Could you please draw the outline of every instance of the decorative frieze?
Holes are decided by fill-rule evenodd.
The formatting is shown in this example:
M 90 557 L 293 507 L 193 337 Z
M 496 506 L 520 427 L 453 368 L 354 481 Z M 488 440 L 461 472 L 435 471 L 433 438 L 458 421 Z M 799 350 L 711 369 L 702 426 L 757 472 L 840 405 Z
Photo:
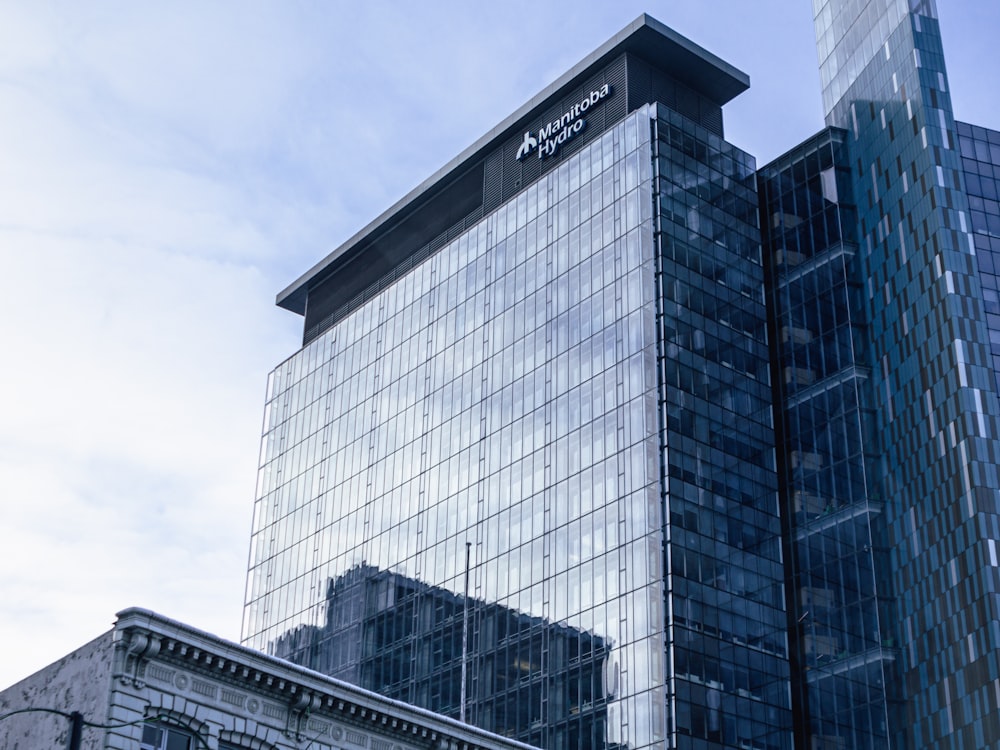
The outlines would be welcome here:
M 148 668 L 148 676 L 160 682 L 171 684 L 173 683 L 176 672 L 177 671 L 168 669 L 158 664 L 150 664 Z
M 212 699 L 216 698 L 218 692 L 216 686 L 208 682 L 198 679 L 192 679 L 192 691 L 196 693 Z
M 345 735 L 347 742 L 363 747 L 367 746 L 368 738 L 367 736 L 359 732 L 347 728 Z
M 240 708 L 243 708 L 247 698 L 245 694 L 226 688 L 222 688 L 221 693 L 221 701 Z
M 263 715 L 274 719 L 285 720 L 286 712 L 283 707 L 268 703 L 264 703 L 262 710 Z
M 307 729 L 310 733 L 314 733 L 320 736 L 328 735 L 331 725 L 327 722 L 320 721 L 315 719 L 310 719 L 307 723 Z

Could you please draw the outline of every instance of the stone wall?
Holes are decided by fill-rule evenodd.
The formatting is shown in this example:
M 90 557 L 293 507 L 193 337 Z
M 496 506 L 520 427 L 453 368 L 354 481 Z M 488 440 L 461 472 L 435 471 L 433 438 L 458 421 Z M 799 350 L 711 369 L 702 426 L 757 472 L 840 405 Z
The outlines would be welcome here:
M 106 724 L 111 683 L 112 653 L 112 632 L 108 632 L 20 682 L 0 692 L 0 717 L 24 709 L 47 709 L 65 713 L 80 712 L 86 721 L 98 724 Z M 44 711 L 33 710 L 14 715 L 0 721 L 0 748 L 7 750 L 39 750 L 43 748 L 64 748 L 68 746 L 70 721 L 66 716 Z M 81 750 L 98 750 L 103 747 L 104 730 L 84 726 Z

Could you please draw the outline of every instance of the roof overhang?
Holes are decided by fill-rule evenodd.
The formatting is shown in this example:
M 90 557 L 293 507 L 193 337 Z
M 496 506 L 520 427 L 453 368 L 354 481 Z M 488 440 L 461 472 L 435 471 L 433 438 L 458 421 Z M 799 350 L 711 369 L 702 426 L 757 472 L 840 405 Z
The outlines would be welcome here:
M 596 70 L 623 53 L 631 53 L 654 64 L 680 82 L 721 106 L 749 88 L 748 75 L 687 39 L 647 14 L 643 14 L 591 53 L 375 219 L 311 268 L 278 294 L 276 300 L 278 306 L 300 314 L 305 314 L 307 296 L 311 286 L 324 278 L 337 262 L 369 237 L 388 228 L 398 216 L 412 212 L 427 193 L 450 183 L 470 169 L 473 163 L 520 129 L 524 123 Z

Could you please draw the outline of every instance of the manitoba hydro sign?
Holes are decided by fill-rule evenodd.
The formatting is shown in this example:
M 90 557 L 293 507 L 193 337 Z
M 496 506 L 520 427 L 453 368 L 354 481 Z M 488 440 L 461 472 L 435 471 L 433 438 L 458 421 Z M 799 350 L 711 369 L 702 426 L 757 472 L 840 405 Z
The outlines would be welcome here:
M 545 125 L 535 134 L 530 131 L 525 132 L 522 142 L 516 154 L 517 160 L 522 161 L 537 150 L 539 160 L 556 154 L 560 146 L 574 137 L 586 127 L 585 113 L 611 95 L 612 91 L 607 83 L 598 88 L 592 91 L 578 103 L 574 105 L 560 117 Z

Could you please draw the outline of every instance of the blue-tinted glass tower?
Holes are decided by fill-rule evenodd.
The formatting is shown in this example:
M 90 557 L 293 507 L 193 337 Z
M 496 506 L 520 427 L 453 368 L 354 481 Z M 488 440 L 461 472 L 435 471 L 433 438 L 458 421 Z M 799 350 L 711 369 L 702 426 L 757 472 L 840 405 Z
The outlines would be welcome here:
M 721 106 L 748 86 L 747 76 L 648 17 L 641 17 L 283 292 L 278 303 L 305 316 L 304 347 L 272 373 L 269 382 L 247 593 L 243 641 L 379 691 L 547 748 L 655 747 L 791 749 L 784 576 L 772 419 L 767 326 L 754 159 L 723 140 Z
M 762 225 L 768 272 L 777 451 L 787 549 L 786 564 L 790 591 L 789 614 L 797 738 L 799 746 L 823 749 L 887 747 L 898 647 L 892 617 L 887 553 L 877 458 L 880 449 L 871 406 L 871 356 L 863 282 L 866 270 L 857 239 L 857 209 L 854 205 L 847 132 L 830 127 L 763 168 L 759 173 Z
M 998 525 L 998 408 L 983 285 L 933 2 L 815 0 L 814 9 L 827 123 L 846 130 L 847 167 L 857 214 L 859 309 L 865 328 L 853 355 L 860 361 L 870 358 L 865 387 L 859 387 L 863 413 L 866 394 L 875 429 L 860 451 L 871 455 L 864 481 L 870 537 L 858 536 L 857 571 L 874 568 L 871 616 L 859 631 L 870 664 L 881 664 L 883 676 L 898 674 L 898 712 L 886 694 L 888 731 L 880 731 L 875 713 L 868 732 L 876 746 L 913 747 L 991 747 L 1000 742 L 1000 702 L 996 548 Z M 860 691 L 836 704 L 808 698 L 809 736 L 849 737 L 847 717 L 837 707 L 878 697 L 870 675 Z M 805 576 L 820 544 L 799 545 L 800 568 L 792 577 Z M 794 323 L 797 315 L 791 304 L 777 314 Z M 814 428 L 800 424 L 790 429 L 804 439 Z M 850 596 L 849 587 L 831 587 L 837 600 Z M 883 526 L 887 552 L 881 564 L 879 527 Z M 786 423 L 794 416 L 785 396 Z M 827 321 L 834 324 L 841 314 L 831 311 Z M 878 606 L 883 598 L 891 598 L 891 607 Z
M 956 126 L 970 211 L 972 229 L 983 294 L 983 301 L 990 341 L 994 372 L 997 376 L 997 392 L 1000 393 L 1000 278 L 1000 187 L 1000 132 L 956 121 Z

